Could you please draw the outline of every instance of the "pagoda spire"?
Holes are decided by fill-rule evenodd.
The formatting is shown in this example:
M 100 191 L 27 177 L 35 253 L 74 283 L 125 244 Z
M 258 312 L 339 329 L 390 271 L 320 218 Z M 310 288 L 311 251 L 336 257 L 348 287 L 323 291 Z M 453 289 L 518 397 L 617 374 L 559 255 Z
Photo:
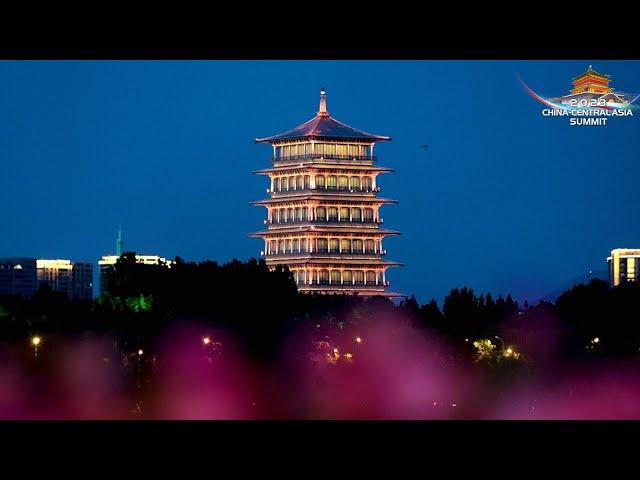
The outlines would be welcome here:
M 326 90 L 323 88 L 321 88 L 320 93 L 320 99 L 318 115 L 323 116 L 328 116 L 326 100 Z

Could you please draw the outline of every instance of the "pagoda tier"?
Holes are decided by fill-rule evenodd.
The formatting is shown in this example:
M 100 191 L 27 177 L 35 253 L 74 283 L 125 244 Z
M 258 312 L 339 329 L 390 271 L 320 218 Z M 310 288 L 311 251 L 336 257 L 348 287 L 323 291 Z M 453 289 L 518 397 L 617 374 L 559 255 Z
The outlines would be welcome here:
M 573 82 L 573 89 L 571 90 L 571 94 L 592 93 L 603 94 L 614 92 L 612 88 L 608 86 L 610 82 L 610 75 L 601 74 L 593 70 L 591 64 L 587 71 L 574 79 Z
M 286 265 L 292 273 L 300 291 L 309 292 L 392 296 L 402 296 L 388 291 L 387 268 L 401 264 L 383 259 L 387 252 L 382 243 L 386 236 L 400 234 L 396 231 L 381 229 L 380 207 L 397 201 L 378 197 L 377 175 L 394 170 L 374 165 L 373 149 L 377 142 L 390 140 L 390 137 L 371 134 L 353 128 L 332 118 L 326 110 L 326 93 L 322 90 L 319 111 L 315 117 L 302 125 L 279 135 L 255 140 L 259 143 L 271 143 L 273 148 L 273 167 L 253 172 L 270 177 L 269 199 L 251 202 L 267 209 L 266 229 L 250 235 L 264 239 L 264 248 L 261 254 L 269 266 Z

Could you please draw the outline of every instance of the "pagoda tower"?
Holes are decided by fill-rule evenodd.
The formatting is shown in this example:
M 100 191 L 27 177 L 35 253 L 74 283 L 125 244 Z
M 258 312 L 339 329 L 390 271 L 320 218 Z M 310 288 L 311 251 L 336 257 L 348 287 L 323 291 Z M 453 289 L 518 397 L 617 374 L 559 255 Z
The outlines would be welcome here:
M 394 297 L 402 295 L 387 291 L 386 269 L 400 264 L 383 259 L 387 252 L 383 245 L 383 238 L 400 233 L 381 228 L 380 207 L 398 202 L 378 197 L 377 175 L 394 170 L 376 165 L 376 158 L 373 154 L 375 143 L 389 141 L 390 137 L 371 134 L 353 128 L 331 117 L 327 110 L 326 90 L 320 92 L 320 108 L 314 118 L 293 129 L 277 135 L 256 139 L 256 143 L 270 143 L 273 149 L 273 167 L 253 172 L 270 178 L 269 199 L 253 202 L 267 208 L 266 230 L 251 234 L 264 240 L 264 249 L 261 253 L 268 266 L 286 265 L 292 273 L 300 291 Z
M 610 76 L 605 74 L 601 74 L 593 70 L 591 64 L 586 72 L 573 79 L 573 89 L 571 90 L 571 94 L 593 93 L 600 94 L 605 94 L 613 92 L 613 88 L 609 87 L 610 80 Z

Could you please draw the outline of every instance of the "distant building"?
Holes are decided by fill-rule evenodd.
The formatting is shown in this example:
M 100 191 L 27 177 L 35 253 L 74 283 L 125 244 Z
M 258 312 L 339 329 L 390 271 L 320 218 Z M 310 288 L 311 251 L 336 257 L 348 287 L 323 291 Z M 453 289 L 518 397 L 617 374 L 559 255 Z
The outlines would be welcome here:
M 71 299 L 91 300 L 93 285 L 92 278 L 93 268 L 91 263 L 75 262 L 64 259 L 7 258 L 0 260 L 0 294 L 9 295 L 20 295 L 24 298 L 31 298 L 43 284 L 47 284 L 53 290 L 65 293 Z
M 111 255 L 107 256 L 103 256 L 98 262 L 100 275 L 100 293 L 101 295 L 106 293 L 106 275 L 109 270 L 113 268 L 120 257 L 116 255 Z M 167 259 L 156 255 L 135 255 L 136 262 L 147 265 L 165 265 L 170 268 L 173 263 L 173 261 Z
M 124 252 L 124 242 L 121 225 L 118 229 L 118 234 L 116 242 L 116 255 L 112 255 L 102 256 L 98 262 L 100 282 L 100 295 L 107 293 L 106 290 L 106 273 L 115 266 L 115 265 Z M 148 265 L 165 265 L 169 268 L 173 263 L 173 261 L 167 259 L 156 255 L 136 255 L 136 262 Z
M 92 263 L 88 262 L 74 262 L 72 274 L 73 278 L 73 291 L 72 298 L 84 300 L 89 300 L 93 299 L 93 284 L 94 286 L 93 273 L 94 269 Z
M 72 296 L 72 275 L 73 265 L 70 260 L 56 259 L 36 259 L 37 279 L 38 288 L 46 284 L 53 290 L 66 293 L 70 299 Z
M 37 292 L 36 269 L 36 259 L 19 257 L 20 258 L 4 258 L 0 259 L 0 295 L 19 295 L 25 298 L 31 298 Z
M 622 283 L 631 282 L 636 282 L 638 277 L 638 271 L 640 264 L 640 249 L 617 248 L 611 251 L 611 255 L 607 259 L 609 270 L 609 278 L 611 285 L 615 287 Z
M 36 262 L 38 288 L 46 283 L 53 290 L 65 293 L 70 299 L 91 300 L 93 296 L 93 264 L 85 262 L 76 262 L 66 259 L 37 259 Z

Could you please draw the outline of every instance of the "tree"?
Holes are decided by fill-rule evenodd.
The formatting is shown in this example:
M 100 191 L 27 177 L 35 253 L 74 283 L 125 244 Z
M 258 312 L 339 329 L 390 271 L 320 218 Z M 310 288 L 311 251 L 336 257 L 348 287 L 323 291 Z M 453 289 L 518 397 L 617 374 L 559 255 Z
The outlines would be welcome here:
M 423 325 L 433 328 L 437 330 L 443 330 L 445 326 L 444 325 L 444 316 L 439 307 L 435 299 L 431 299 L 428 303 L 420 307 L 420 315 Z

